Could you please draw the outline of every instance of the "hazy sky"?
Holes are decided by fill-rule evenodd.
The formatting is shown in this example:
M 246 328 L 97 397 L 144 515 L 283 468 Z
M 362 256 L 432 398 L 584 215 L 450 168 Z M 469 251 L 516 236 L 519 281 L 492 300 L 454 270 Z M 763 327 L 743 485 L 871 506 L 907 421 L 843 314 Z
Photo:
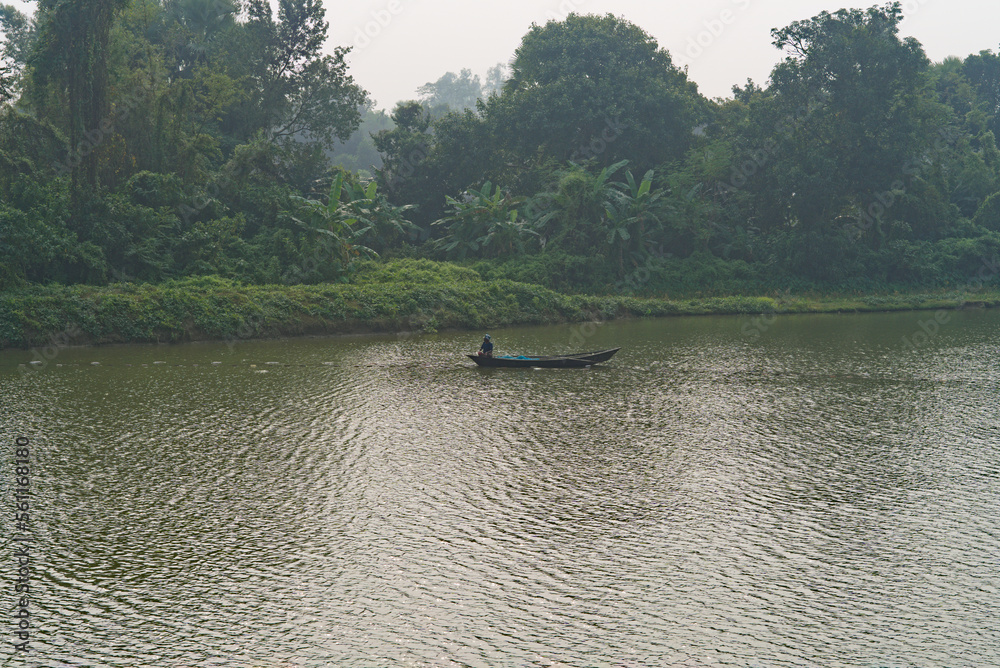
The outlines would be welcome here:
M 698 2 L 673 0 L 506 0 L 499 2 L 471 0 L 326 0 L 327 16 L 331 26 L 330 43 L 355 47 L 349 58 L 353 75 L 382 108 L 391 108 L 397 100 L 415 98 L 417 87 L 448 72 L 467 68 L 482 76 L 494 63 L 509 61 L 529 26 L 571 13 L 612 13 L 638 24 L 670 52 L 677 64 L 686 65 L 702 93 L 710 97 L 729 96 L 732 85 L 745 82 L 748 77 L 763 85 L 781 54 L 771 44 L 770 29 L 846 6 L 833 0 L 702 0 Z M 964 56 L 1000 46 L 1000 3 L 996 0 L 903 0 L 906 18 L 902 26 L 903 35 L 917 37 L 932 60 L 939 61 L 950 55 Z M 866 0 L 845 5 L 864 7 L 883 3 Z M 16 0 L 12 3 L 23 8 L 30 4 Z
M 698 2 L 675 0 L 506 0 L 500 3 L 475 0 L 358 0 L 354 2 L 327 2 L 332 42 L 355 46 L 350 59 L 354 78 L 371 93 L 380 107 L 391 108 L 396 100 L 415 97 L 416 87 L 464 67 L 482 76 L 491 65 L 509 60 L 529 26 L 571 13 L 613 13 L 639 25 L 670 52 L 676 64 L 687 65 L 691 77 L 708 97 L 729 96 L 733 85 L 744 83 L 749 76 L 762 85 L 782 54 L 771 45 L 770 29 L 842 7 L 866 7 L 885 2 L 863 1 L 844 5 L 832 0 L 702 0 Z M 938 61 L 950 55 L 964 56 L 985 49 L 996 50 L 1000 41 L 1000 3 L 995 0 L 903 0 L 906 15 L 901 34 L 918 38 L 932 60 Z

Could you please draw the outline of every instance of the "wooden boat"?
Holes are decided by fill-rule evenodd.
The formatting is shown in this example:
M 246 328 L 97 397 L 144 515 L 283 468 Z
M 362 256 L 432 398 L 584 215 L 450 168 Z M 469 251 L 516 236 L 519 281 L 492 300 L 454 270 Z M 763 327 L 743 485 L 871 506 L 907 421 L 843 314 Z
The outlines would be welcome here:
M 468 355 L 479 367 L 530 368 L 585 368 L 609 360 L 620 348 L 606 350 L 587 353 L 553 356 L 504 356 L 490 357 L 475 355 Z

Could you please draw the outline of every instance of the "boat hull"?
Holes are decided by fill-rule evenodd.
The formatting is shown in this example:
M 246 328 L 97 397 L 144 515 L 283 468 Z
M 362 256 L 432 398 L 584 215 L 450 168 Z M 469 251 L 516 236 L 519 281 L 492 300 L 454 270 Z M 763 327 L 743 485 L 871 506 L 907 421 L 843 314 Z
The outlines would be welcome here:
M 474 355 L 468 355 L 478 366 L 492 368 L 585 368 L 609 360 L 620 348 L 608 350 L 570 355 L 558 356 L 523 357 L 489 357 Z

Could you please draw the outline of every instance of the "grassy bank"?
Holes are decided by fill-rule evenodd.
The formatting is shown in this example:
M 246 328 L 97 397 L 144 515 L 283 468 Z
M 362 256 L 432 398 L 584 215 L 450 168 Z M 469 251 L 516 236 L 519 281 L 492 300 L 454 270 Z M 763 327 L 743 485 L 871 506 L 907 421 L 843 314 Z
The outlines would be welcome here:
M 0 294 L 0 348 L 28 348 L 46 345 L 234 340 L 303 335 L 497 328 L 501 326 L 676 315 L 848 312 L 962 308 L 968 306 L 991 307 L 1000 305 L 1000 292 L 953 292 L 877 295 L 810 295 L 738 296 L 683 299 L 566 295 L 535 285 L 507 280 L 485 281 L 472 269 L 423 261 L 402 261 L 368 268 L 348 284 L 305 286 L 253 286 L 216 278 L 194 278 L 158 284 L 121 284 L 104 287 L 82 286 L 32 286 Z

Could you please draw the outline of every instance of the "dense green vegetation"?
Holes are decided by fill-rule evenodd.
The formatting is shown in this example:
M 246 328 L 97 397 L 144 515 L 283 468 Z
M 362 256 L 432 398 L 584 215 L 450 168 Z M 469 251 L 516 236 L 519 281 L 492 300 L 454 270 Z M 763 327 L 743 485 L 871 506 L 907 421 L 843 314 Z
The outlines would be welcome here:
M 124 342 L 164 343 L 211 339 L 233 342 L 260 337 L 368 332 L 428 332 L 451 328 L 494 328 L 508 325 L 611 320 L 615 318 L 718 314 L 764 314 L 758 322 L 748 317 L 742 326 L 749 336 L 778 314 L 963 308 L 1000 305 L 1000 292 L 941 291 L 934 293 L 879 296 L 839 295 L 804 296 L 785 293 L 763 297 L 733 296 L 684 299 L 567 295 L 534 285 L 504 279 L 486 280 L 476 271 L 458 265 L 421 259 L 385 262 L 362 261 L 352 284 L 254 286 L 216 277 L 191 277 L 154 284 L 117 284 L 110 286 L 29 285 L 0 294 L 0 347 L 34 348 L 38 363 L 44 363 L 66 345 Z
M 774 45 L 786 54 L 763 87 L 749 81 L 726 99 L 709 100 L 646 32 L 618 17 L 581 15 L 530 27 L 507 70 L 494 68 L 484 83 L 466 69 L 420 87 L 421 99 L 398 104 L 389 115 L 377 110 L 346 69 L 347 48 L 322 51 L 329 23 L 318 0 L 260 0 L 41 0 L 33 18 L 0 4 L 0 290 L 7 294 L 3 341 L 32 342 L 33 321 L 60 329 L 54 315 L 30 316 L 25 304 L 57 303 L 68 309 L 88 296 L 161 315 L 127 312 L 135 339 L 176 338 L 174 323 L 193 319 L 201 331 L 226 334 L 176 306 L 198 302 L 165 296 L 210 291 L 306 304 L 322 319 L 394 319 L 408 316 L 407 283 L 386 279 L 387 311 L 363 311 L 380 301 L 372 266 L 396 257 L 455 262 L 471 274 L 451 281 L 469 305 L 448 302 L 446 323 L 472 325 L 567 317 L 589 309 L 550 292 L 678 299 L 813 292 L 847 294 L 948 289 L 996 281 L 1000 248 L 1000 55 L 988 51 L 932 65 L 916 40 L 900 38 L 901 3 L 822 14 L 772 31 Z M 542 300 L 519 316 L 478 302 L 492 289 Z M 360 311 L 334 306 L 356 300 Z

